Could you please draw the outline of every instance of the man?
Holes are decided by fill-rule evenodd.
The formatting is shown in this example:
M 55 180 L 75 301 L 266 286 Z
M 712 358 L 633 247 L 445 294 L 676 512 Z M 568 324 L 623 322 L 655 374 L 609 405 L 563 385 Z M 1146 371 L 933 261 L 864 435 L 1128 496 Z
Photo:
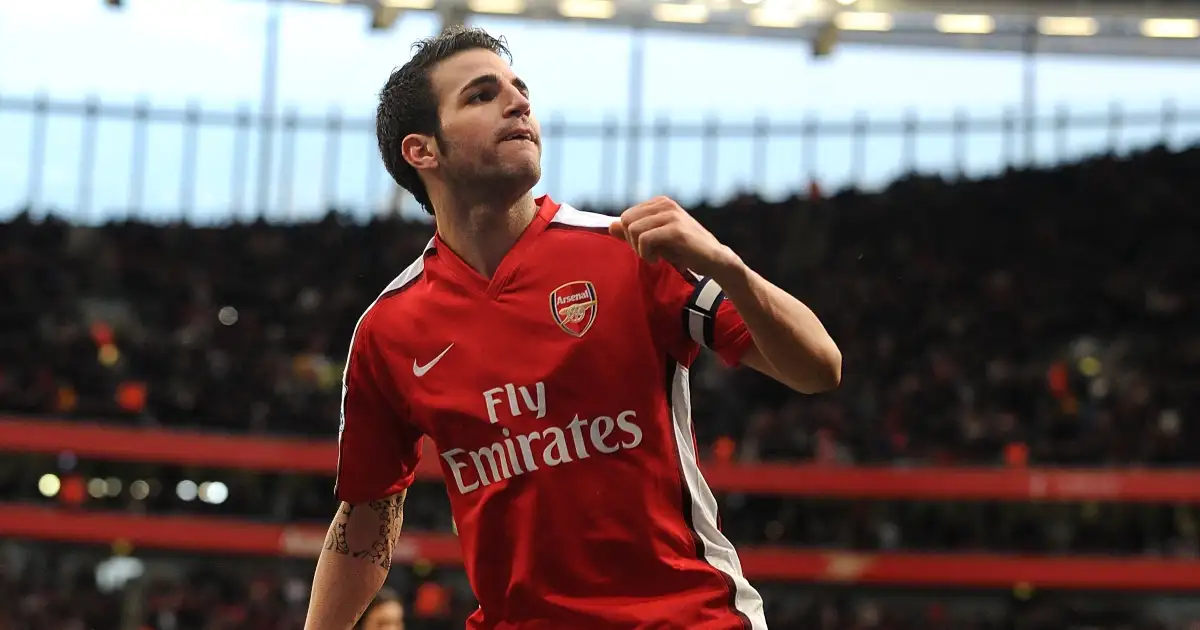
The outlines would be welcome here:
M 467 627 L 503 630 L 677 628 L 701 630 L 766 628 L 761 598 L 743 577 L 735 550 L 717 527 L 715 499 L 699 471 L 689 410 L 688 368 L 704 345 L 730 364 L 746 364 L 802 392 L 826 391 L 840 382 L 841 354 L 811 310 L 756 274 L 670 199 L 658 198 L 629 209 L 616 220 L 530 195 L 540 176 L 540 131 L 530 106 L 530 88 L 511 70 L 504 43 L 479 30 L 454 29 L 419 44 L 414 58 L 393 74 L 381 92 L 377 128 L 380 150 L 389 173 L 435 217 L 438 231 L 420 258 L 397 277 L 359 319 L 353 337 L 345 375 L 336 494 L 341 502 L 317 566 L 307 624 L 309 630 L 349 629 L 385 578 L 402 521 L 403 503 L 428 434 L 436 445 L 463 551 L 465 568 L 480 605 Z
M 399 595 L 385 585 L 374 597 L 365 609 L 361 618 L 354 626 L 356 630 L 405 630 L 405 611 Z

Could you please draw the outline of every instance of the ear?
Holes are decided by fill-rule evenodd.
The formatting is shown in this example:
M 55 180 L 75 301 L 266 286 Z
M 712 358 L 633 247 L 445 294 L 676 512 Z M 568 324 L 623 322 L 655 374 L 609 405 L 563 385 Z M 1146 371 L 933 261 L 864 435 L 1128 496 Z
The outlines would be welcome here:
M 431 136 L 416 134 L 409 134 L 401 141 L 401 153 L 406 162 L 418 171 L 430 169 L 437 167 L 439 163 L 438 150 L 435 139 Z

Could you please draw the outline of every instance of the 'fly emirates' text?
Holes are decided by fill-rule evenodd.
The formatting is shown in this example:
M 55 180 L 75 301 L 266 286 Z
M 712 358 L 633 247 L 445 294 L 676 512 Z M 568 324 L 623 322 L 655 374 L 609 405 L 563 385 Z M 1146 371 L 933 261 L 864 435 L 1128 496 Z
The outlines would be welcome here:
M 598 416 L 591 419 L 576 417 L 564 428 L 553 426 L 521 435 L 512 436 L 508 428 L 503 428 L 501 432 L 505 439 L 473 451 L 456 448 L 440 453 L 449 466 L 460 494 L 466 494 L 501 480 L 535 471 L 542 467 L 553 467 L 590 457 L 593 453 L 610 454 L 623 449 L 634 449 L 642 443 L 643 432 L 635 422 L 636 411 L 626 410 L 611 416 Z M 482 392 L 492 424 L 499 422 L 501 412 L 507 411 L 512 418 L 532 413 L 538 420 L 546 415 L 545 387 L 543 381 L 531 386 L 509 384 Z

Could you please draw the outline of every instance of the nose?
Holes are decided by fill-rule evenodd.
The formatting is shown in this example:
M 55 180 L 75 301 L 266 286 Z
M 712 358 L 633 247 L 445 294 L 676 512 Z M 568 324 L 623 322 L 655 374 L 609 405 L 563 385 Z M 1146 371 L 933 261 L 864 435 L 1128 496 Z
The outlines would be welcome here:
M 531 102 L 527 96 L 514 86 L 508 86 L 511 93 L 511 97 L 504 113 L 505 117 L 512 118 L 519 118 L 528 117 L 531 111 Z

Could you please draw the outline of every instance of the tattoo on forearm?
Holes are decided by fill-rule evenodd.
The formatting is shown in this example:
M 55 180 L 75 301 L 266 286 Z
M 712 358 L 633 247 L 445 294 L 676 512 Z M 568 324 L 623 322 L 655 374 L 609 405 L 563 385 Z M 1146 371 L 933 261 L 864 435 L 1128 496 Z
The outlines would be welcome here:
M 325 543 L 325 549 L 342 555 L 365 559 L 385 569 L 390 569 L 393 555 L 402 524 L 405 492 L 387 498 L 358 505 L 352 505 L 343 503 L 328 532 Z M 378 535 L 371 538 L 369 546 L 352 548 L 346 532 L 350 517 L 355 510 L 368 511 L 377 519 Z M 368 519 L 368 515 L 364 514 L 357 518 Z

